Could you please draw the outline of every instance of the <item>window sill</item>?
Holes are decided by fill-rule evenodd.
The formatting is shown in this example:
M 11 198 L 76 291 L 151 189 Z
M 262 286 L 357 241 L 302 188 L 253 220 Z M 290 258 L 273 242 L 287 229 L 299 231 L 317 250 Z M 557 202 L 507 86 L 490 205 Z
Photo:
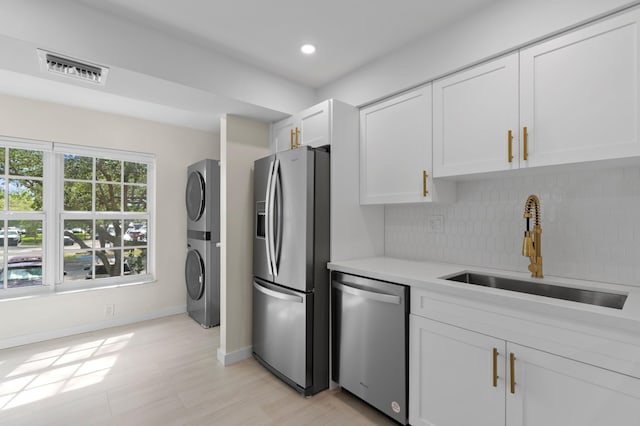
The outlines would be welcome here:
M 3 289 L 0 293 L 0 303 L 7 301 L 11 301 L 28 299 L 46 296 L 53 294 L 49 286 L 39 286 L 32 288 L 17 289 L 5 290 Z
M 81 286 L 74 286 L 70 283 L 57 285 L 52 289 L 48 286 L 39 287 L 38 289 L 29 289 L 29 291 L 21 291 L 15 292 L 9 289 L 9 294 L 0 294 L 0 303 L 5 302 L 30 299 L 88 292 L 98 290 L 102 290 L 125 287 L 143 285 L 156 283 L 157 279 L 150 274 L 139 279 L 126 282 L 108 283 L 101 283 L 89 285 L 85 284 Z
M 141 276 L 137 279 L 130 281 L 123 281 L 112 283 L 97 283 L 73 286 L 75 285 L 71 283 L 57 285 L 54 294 L 68 294 L 88 291 L 109 289 L 110 288 L 116 288 L 141 285 L 158 282 L 152 275 L 144 275 L 146 276 Z

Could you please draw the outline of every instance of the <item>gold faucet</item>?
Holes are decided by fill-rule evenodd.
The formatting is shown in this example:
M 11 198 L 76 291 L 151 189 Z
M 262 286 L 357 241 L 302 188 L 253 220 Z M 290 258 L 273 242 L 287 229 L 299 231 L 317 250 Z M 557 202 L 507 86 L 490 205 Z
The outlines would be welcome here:
M 535 195 L 530 195 L 527 199 L 525 204 L 524 215 L 523 215 L 526 220 L 526 230 L 524 236 L 522 255 L 530 258 L 530 263 L 528 267 L 532 277 L 541 278 L 543 277 L 542 267 L 541 244 L 540 207 L 539 198 Z M 533 234 L 530 228 L 530 219 L 535 215 Z

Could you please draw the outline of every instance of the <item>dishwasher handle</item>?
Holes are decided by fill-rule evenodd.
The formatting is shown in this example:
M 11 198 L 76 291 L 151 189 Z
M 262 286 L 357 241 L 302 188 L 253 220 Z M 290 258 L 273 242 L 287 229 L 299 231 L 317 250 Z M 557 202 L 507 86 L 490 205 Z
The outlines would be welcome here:
M 337 290 L 356 296 L 385 303 L 396 304 L 400 304 L 401 300 L 400 296 L 383 293 L 376 292 L 364 290 L 345 285 L 344 284 L 334 280 L 332 283 L 332 287 Z

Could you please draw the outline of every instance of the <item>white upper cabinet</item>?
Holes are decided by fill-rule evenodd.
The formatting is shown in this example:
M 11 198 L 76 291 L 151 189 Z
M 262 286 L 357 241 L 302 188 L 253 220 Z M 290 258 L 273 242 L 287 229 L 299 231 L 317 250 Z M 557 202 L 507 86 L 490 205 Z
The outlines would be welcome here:
M 360 114 L 360 204 L 413 203 L 435 201 L 452 201 L 455 187 L 452 182 L 444 182 L 436 188 L 432 178 L 432 101 L 431 84 L 422 87 L 361 109 Z
M 520 56 L 521 126 L 528 129 L 527 167 L 589 161 L 640 155 L 640 142 L 638 131 L 640 108 L 639 100 L 640 80 L 640 30 L 639 26 L 640 10 L 635 10 L 593 24 L 571 33 L 522 50 Z
M 300 145 L 307 145 L 313 147 L 325 146 L 330 144 L 330 132 L 331 102 L 328 100 L 307 109 L 297 115 L 300 131 Z
M 281 151 L 294 148 L 295 134 L 294 134 L 296 126 L 295 125 L 294 117 L 293 116 L 272 124 L 271 131 L 271 151 L 275 153 Z
M 434 84 L 434 149 L 434 177 L 452 176 L 518 168 L 519 149 L 518 144 L 518 55 L 515 53 L 433 82 Z
M 331 100 L 326 100 L 286 119 L 277 122 L 272 125 L 272 137 L 271 146 L 272 152 L 277 152 L 297 148 L 303 145 L 315 147 L 330 145 L 331 123 Z
M 466 175 L 478 173 L 640 156 L 640 138 L 637 131 L 640 120 L 640 9 L 616 15 L 497 59 L 449 76 L 434 82 L 434 177 Z

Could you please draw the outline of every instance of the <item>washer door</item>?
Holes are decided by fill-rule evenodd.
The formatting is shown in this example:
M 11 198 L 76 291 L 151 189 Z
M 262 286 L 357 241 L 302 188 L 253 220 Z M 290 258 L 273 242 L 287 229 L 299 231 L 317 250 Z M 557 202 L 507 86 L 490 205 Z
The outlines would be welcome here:
M 199 300 L 202 296 L 204 292 L 205 274 L 205 267 L 204 262 L 198 251 L 193 249 L 188 251 L 185 266 L 185 278 L 188 295 L 193 300 Z
M 185 196 L 188 218 L 193 221 L 197 221 L 201 218 L 205 208 L 205 181 L 202 175 L 199 172 L 195 171 L 190 173 L 186 188 L 186 196 Z

